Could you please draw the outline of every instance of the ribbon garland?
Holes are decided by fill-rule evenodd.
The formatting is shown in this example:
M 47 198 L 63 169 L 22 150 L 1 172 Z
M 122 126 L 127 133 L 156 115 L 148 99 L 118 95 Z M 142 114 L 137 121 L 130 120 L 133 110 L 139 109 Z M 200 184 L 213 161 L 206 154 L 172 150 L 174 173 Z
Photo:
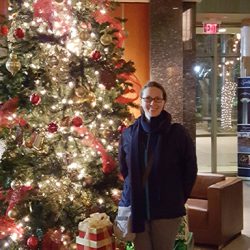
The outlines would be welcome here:
M 121 73 L 123 74 L 119 74 L 117 77 L 125 80 L 125 82 L 128 82 L 132 84 L 132 87 L 127 87 L 122 95 L 117 98 L 116 99 L 115 101 L 122 104 L 126 104 L 130 102 L 132 102 L 138 99 L 139 98 L 139 94 L 141 89 L 141 85 L 138 79 L 135 75 L 136 74 L 126 73 Z M 128 95 L 130 93 L 136 95 L 132 98 L 126 97 L 127 93 Z
M 109 173 L 113 170 L 114 170 L 116 166 L 115 162 L 111 156 L 107 154 L 106 150 L 105 149 L 99 140 L 95 138 L 95 136 L 90 132 L 88 130 L 85 126 L 82 125 L 82 126 L 78 128 L 76 127 L 74 128 L 77 133 L 82 136 L 83 135 L 87 136 L 87 138 L 83 138 L 81 141 L 83 145 L 91 147 L 95 150 L 101 154 L 102 162 L 102 171 L 105 173 Z
M 14 117 L 12 116 L 13 114 L 17 109 L 19 101 L 18 97 L 13 97 L 15 98 L 10 99 L 4 103 L 2 105 L 0 108 L 0 127 L 3 127 L 10 128 L 18 124 L 21 126 L 24 126 L 28 123 L 22 118 L 18 117 Z
M 30 186 L 22 186 L 18 188 L 14 190 L 15 189 L 11 189 L 4 191 L 0 191 L 0 200 L 4 200 L 9 203 L 8 207 L 5 214 L 7 216 L 9 211 L 14 208 L 14 206 L 24 198 L 27 192 L 31 190 L 33 188 Z
M 20 237 L 23 235 L 23 229 L 15 224 L 14 220 L 5 216 L 4 217 L 0 217 L 0 240 L 1 240 L 10 235 L 15 233 L 16 234 Z

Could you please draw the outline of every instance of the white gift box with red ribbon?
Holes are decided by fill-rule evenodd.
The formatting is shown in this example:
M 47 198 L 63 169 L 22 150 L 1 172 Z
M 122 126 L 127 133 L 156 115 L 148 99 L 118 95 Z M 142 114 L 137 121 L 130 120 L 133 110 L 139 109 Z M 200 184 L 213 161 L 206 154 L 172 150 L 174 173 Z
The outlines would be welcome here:
M 96 250 L 94 249 L 103 250 L 115 250 L 115 241 L 113 235 L 112 223 L 110 221 L 109 216 L 108 216 L 104 213 L 96 213 L 89 216 L 91 217 L 86 219 L 82 222 L 80 222 L 78 227 L 79 231 L 79 235 L 76 239 L 77 247 L 78 250 Z

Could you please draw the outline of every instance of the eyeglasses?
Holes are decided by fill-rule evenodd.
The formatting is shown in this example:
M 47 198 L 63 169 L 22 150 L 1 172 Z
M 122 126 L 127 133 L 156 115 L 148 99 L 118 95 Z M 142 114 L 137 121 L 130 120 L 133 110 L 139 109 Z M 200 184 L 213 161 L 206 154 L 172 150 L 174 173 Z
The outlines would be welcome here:
M 160 103 L 165 99 L 158 97 L 153 98 L 149 96 L 146 97 L 142 97 L 141 99 L 142 99 L 147 103 L 152 103 L 150 102 L 155 101 L 156 103 Z

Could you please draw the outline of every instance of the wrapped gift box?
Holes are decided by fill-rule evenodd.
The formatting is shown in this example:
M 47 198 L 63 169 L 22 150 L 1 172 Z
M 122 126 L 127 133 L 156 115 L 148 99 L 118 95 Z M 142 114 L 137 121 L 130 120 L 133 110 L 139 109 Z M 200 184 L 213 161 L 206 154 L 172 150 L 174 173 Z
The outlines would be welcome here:
M 78 250 L 115 250 L 115 241 L 113 235 L 113 228 L 108 216 L 107 215 L 103 213 L 99 214 L 100 213 L 96 213 L 89 216 L 91 217 L 86 219 L 82 222 L 80 222 L 78 227 L 79 231 L 79 235 L 76 239 L 77 247 Z

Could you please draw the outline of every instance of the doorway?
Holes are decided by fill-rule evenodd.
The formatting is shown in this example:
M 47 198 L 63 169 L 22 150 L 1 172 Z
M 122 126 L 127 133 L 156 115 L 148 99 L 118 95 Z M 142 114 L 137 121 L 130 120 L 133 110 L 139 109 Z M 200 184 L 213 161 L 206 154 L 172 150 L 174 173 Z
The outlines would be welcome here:
M 232 34 L 213 34 L 215 35 L 199 34 L 196 35 L 196 63 L 194 68 L 196 79 L 196 142 L 197 156 L 199 171 L 206 172 L 237 172 L 237 102 L 236 95 L 237 79 L 240 75 L 240 37 L 238 33 Z

